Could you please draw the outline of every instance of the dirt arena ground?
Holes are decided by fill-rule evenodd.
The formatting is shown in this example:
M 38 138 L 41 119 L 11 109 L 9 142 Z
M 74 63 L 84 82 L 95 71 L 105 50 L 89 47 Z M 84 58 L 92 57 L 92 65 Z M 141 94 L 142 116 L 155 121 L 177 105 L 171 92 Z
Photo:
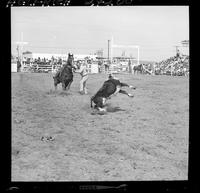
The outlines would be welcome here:
M 89 94 L 83 96 L 78 93 L 80 76 L 76 74 L 72 83 L 71 90 L 67 93 L 61 91 L 61 85 L 58 86 L 59 91 L 54 93 L 52 74 L 34 73 L 12 73 L 12 181 L 114 181 L 161 180 L 188 180 L 188 156 L 189 134 L 189 79 L 185 77 L 155 76 L 143 75 L 117 75 L 120 80 L 136 86 L 137 90 L 131 90 L 126 88 L 127 91 L 133 93 L 135 97 L 131 98 L 119 94 L 108 101 L 108 113 L 101 115 L 96 113 L 90 107 L 90 98 L 100 87 L 107 78 L 105 74 L 90 75 L 88 82 Z

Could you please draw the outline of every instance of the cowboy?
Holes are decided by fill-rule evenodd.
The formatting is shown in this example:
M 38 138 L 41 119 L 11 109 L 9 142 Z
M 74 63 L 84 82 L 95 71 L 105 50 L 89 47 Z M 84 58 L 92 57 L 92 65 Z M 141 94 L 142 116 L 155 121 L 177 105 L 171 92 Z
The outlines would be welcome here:
M 80 73 L 81 77 L 80 84 L 80 89 L 79 93 L 82 94 L 87 94 L 87 92 L 86 83 L 88 79 L 88 75 L 86 63 L 81 63 L 77 64 L 78 69 L 74 71 L 77 73 Z

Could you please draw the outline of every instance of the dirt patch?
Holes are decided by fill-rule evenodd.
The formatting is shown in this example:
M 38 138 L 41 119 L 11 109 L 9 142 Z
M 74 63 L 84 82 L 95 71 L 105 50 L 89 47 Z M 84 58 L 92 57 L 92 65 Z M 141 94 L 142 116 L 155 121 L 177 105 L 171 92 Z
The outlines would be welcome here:
M 78 94 L 80 77 L 76 75 L 69 91 L 62 92 L 60 84 L 57 91 L 54 90 L 53 83 L 53 79 L 51 74 L 33 73 L 12 73 L 12 181 L 105 181 L 142 180 L 188 180 L 188 172 L 189 108 L 189 80 L 185 77 L 156 76 L 128 75 L 117 75 L 121 80 L 137 87 L 137 90 L 126 90 L 134 94 L 134 98 L 128 98 L 127 96 L 119 94 L 111 99 L 107 104 L 107 112 L 98 112 L 90 108 L 90 98 L 100 87 L 107 76 L 103 74 L 89 75 L 88 85 L 89 95 L 82 95 Z

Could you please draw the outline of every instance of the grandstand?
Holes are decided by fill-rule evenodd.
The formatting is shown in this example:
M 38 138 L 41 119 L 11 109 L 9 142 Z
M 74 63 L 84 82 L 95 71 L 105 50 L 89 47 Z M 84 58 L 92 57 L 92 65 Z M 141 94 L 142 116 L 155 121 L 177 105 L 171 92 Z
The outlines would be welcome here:
M 133 66 L 142 64 L 143 70 L 143 74 L 160 75 L 169 75 L 174 76 L 189 75 L 189 41 L 185 40 L 181 42 L 182 46 L 175 46 L 177 51 L 176 55 L 166 59 L 159 62 L 145 62 L 139 59 L 139 46 L 131 45 L 123 45 L 113 44 L 113 38 L 109 42 L 108 57 L 103 57 L 101 49 L 101 54 L 93 54 L 95 55 L 87 54 L 74 54 L 74 62 L 86 62 L 89 73 L 117 73 L 126 72 L 133 73 Z M 60 54 L 38 53 L 34 53 L 27 51 L 22 53 L 22 59 L 21 72 L 50 72 L 55 73 L 62 66 L 66 63 L 67 59 L 67 54 Z M 114 49 L 123 51 L 121 56 L 114 56 Z M 16 71 L 14 63 L 12 71 Z M 132 56 L 135 51 L 136 58 Z M 129 52 L 130 57 L 125 55 Z M 134 52 L 130 51 L 131 50 L 135 50 Z M 125 54 L 125 50 L 128 52 Z
M 179 75 L 177 76 L 184 75 L 186 76 L 189 75 L 189 56 L 185 55 L 182 55 L 178 57 L 177 56 L 171 57 L 167 59 L 160 62 L 156 63 L 156 74 L 174 75 Z

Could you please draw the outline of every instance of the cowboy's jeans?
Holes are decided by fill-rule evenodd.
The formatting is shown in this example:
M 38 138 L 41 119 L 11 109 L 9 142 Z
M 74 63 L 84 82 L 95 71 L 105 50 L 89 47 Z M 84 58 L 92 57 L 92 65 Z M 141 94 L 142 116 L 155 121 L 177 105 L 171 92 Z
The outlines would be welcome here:
M 87 94 L 86 82 L 88 79 L 88 75 L 84 75 L 86 76 L 83 76 L 80 82 L 80 92 L 85 92 L 83 93 Z

